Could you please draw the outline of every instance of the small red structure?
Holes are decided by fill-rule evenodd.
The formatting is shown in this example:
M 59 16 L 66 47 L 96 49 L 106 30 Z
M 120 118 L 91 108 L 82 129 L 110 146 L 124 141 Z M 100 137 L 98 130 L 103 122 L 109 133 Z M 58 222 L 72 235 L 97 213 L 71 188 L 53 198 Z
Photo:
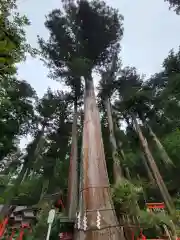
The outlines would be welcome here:
M 73 238 L 72 233 L 64 232 L 65 233 L 60 233 L 59 235 L 60 239 L 65 240 L 72 240 L 73 239 L 72 236 Z
M 151 210 L 156 209 L 165 209 L 165 205 L 162 201 L 161 203 L 146 203 L 146 207 L 149 209 L 153 209 Z

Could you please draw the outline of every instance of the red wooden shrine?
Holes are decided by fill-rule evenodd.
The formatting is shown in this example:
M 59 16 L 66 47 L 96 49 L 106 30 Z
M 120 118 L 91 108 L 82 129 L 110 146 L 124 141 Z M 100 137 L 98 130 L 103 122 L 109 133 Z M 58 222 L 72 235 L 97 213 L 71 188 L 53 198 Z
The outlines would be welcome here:
M 165 205 L 162 201 L 161 203 L 146 203 L 146 207 L 149 209 L 165 209 Z

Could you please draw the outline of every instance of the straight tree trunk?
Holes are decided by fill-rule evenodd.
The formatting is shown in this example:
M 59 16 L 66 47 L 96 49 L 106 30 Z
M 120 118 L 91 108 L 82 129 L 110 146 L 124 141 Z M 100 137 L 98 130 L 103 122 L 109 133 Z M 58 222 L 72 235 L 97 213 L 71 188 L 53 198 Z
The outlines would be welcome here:
M 146 125 L 149 131 L 149 133 L 156 145 L 161 155 L 161 157 L 165 165 L 169 164 L 174 165 L 173 162 L 168 155 L 164 147 L 161 143 L 156 135 L 153 131 L 151 127 L 146 123 L 145 125 Z
M 45 129 L 45 123 L 42 127 L 42 128 L 37 137 L 38 141 L 37 142 L 37 146 L 35 148 L 34 154 L 33 154 L 35 159 L 36 159 L 42 148 L 44 144 L 43 138 Z
M 124 152 L 122 148 L 122 143 L 118 138 L 117 144 L 118 142 L 118 147 L 120 151 L 120 155 L 122 160 L 124 161 L 122 162 L 126 162 L 126 158 Z M 131 178 L 131 175 L 128 167 L 126 165 L 125 168 L 125 176 L 130 182 Z M 117 124 L 115 124 L 115 131 L 119 132 L 117 131 L 119 131 Z
M 143 162 L 145 168 L 149 179 L 152 184 L 154 185 L 155 184 L 155 180 L 150 169 L 146 159 L 143 152 L 142 154 L 141 152 L 141 158 Z
M 145 154 L 147 158 L 148 162 L 154 176 L 154 178 L 160 191 L 165 203 L 168 210 L 170 214 L 173 214 L 174 210 L 174 206 L 171 198 L 164 182 L 162 178 L 158 168 L 152 155 L 149 149 L 147 141 L 143 135 L 142 131 L 137 121 L 136 117 L 133 116 L 133 121 L 142 146 Z
M 138 220 L 135 216 L 135 220 L 133 217 L 129 217 L 128 215 L 124 215 L 121 220 L 120 218 L 119 221 L 126 225 L 127 224 L 132 223 L 136 225 L 140 224 L 138 222 Z M 127 240 L 133 239 L 132 238 L 132 232 L 135 230 L 133 229 L 129 226 L 127 228 L 127 226 L 122 229 L 124 229 L 124 233 L 125 235 Z M 122 148 L 122 143 L 118 138 L 117 144 L 118 142 L 118 147 L 120 151 L 121 158 L 122 158 L 124 162 L 126 162 L 126 158 L 124 152 Z M 129 181 L 133 180 L 131 178 L 131 175 L 128 167 L 126 165 L 125 167 L 125 176 Z M 134 207 L 139 209 L 138 202 L 134 202 Z M 119 130 L 119 129 L 116 122 L 115 125 L 115 131 L 118 132 Z
M 118 148 L 120 151 L 121 157 L 125 163 L 126 158 L 125 157 L 124 150 L 123 152 L 122 145 L 123 145 L 121 141 L 119 140 L 121 139 L 117 139 Z M 117 123 L 114 124 L 115 128 L 115 132 L 118 132 L 119 130 L 118 125 L 117 127 Z
M 80 190 L 79 211 L 77 214 L 77 220 L 76 224 L 77 232 L 75 238 L 77 240 L 115 240 L 124 239 L 124 235 L 122 230 L 119 226 L 117 218 L 115 212 L 111 196 L 109 182 L 106 165 L 102 136 L 101 129 L 99 112 L 96 103 L 94 91 L 94 87 L 92 79 L 85 81 L 86 86 L 85 95 L 85 113 L 83 135 L 83 148 L 82 169 L 80 185 Z
M 131 177 L 130 172 L 128 167 L 126 165 L 125 170 L 126 178 L 130 181 L 131 181 Z
M 133 229 L 129 226 L 130 221 L 134 222 L 133 219 L 129 219 L 131 218 L 127 215 L 122 215 L 119 219 L 120 224 L 125 225 L 123 228 L 124 233 L 126 240 L 131 240 L 132 238 L 132 233 Z M 118 146 L 118 150 L 120 150 L 120 155 L 122 160 L 125 162 L 126 160 L 124 152 L 122 148 L 122 143 L 119 139 L 117 140 Z M 126 165 L 124 169 L 125 171 L 125 176 L 122 176 L 125 178 L 129 180 L 130 181 L 131 181 L 131 177 L 129 169 Z M 117 125 L 115 122 L 115 131 L 117 131 L 118 133 L 118 129 L 119 130 Z
M 116 183 L 120 181 L 123 177 L 123 172 L 121 167 L 120 162 L 118 155 L 118 150 L 115 136 L 114 132 L 114 128 L 112 115 L 112 111 L 110 99 L 107 94 L 104 101 L 104 103 L 107 113 L 108 122 L 110 135 L 110 140 L 112 152 L 113 164 L 113 170 L 114 182 Z M 112 64 L 110 69 L 105 75 L 103 79 L 103 81 L 106 85 L 109 82 L 111 82 L 114 74 L 116 70 L 117 60 L 117 51 L 116 51 L 113 56 L 112 60 Z
M 116 141 L 114 131 L 113 121 L 112 116 L 111 104 L 109 99 L 107 97 L 106 100 L 104 102 L 106 108 L 108 121 L 110 136 L 110 140 L 112 151 L 113 165 L 113 169 L 114 179 L 115 183 L 119 182 L 123 177 L 122 169 L 121 168 L 119 159 L 118 154 Z
M 71 148 L 70 165 L 69 169 L 68 188 L 68 213 L 69 219 L 74 219 L 76 215 L 77 207 L 78 189 L 78 165 L 77 161 L 78 157 L 78 151 L 77 132 L 77 102 L 75 102 L 74 105 L 74 113 L 72 129 L 72 139 Z
M 40 152 L 43 147 L 44 143 L 44 139 L 43 139 L 45 128 L 45 123 L 42 127 L 42 128 L 38 133 L 35 140 L 37 142 L 33 144 L 35 144 L 31 150 L 33 152 L 28 153 L 27 159 L 28 163 L 28 166 L 23 178 L 23 181 L 27 180 L 29 177 L 30 175 L 30 179 L 32 178 L 33 174 L 33 173 L 37 168 L 38 163 L 39 159 L 38 158 L 38 154 L 40 154 Z
M 43 200 L 43 199 L 46 194 L 48 190 L 49 184 L 49 179 L 44 179 L 43 182 L 42 190 L 40 198 L 40 201 Z

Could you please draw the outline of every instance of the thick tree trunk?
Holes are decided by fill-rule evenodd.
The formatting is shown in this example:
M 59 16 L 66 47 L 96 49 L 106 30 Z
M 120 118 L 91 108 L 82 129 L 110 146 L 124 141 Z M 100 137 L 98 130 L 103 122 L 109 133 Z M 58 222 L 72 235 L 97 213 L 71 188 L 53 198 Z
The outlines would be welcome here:
M 154 178 L 158 186 L 165 203 L 168 210 L 170 214 L 173 214 L 174 210 L 174 206 L 171 198 L 164 182 L 158 169 L 154 159 L 149 149 L 147 141 L 143 135 L 143 134 L 139 125 L 136 118 L 133 115 L 133 120 L 141 143 L 145 154 L 147 158 L 148 162 L 154 176 Z
M 111 104 L 109 99 L 107 98 L 104 102 L 107 112 L 108 123 L 109 127 L 110 136 L 110 140 L 112 151 L 113 165 L 113 169 L 114 179 L 115 183 L 116 183 L 121 180 L 123 176 L 122 171 L 120 164 L 120 161 L 118 155 L 117 146 L 114 131 L 113 121 L 112 117 Z
M 115 240 L 124 239 L 123 231 L 119 228 L 118 223 L 113 204 L 111 196 L 108 176 L 107 171 L 102 137 L 99 112 L 97 107 L 95 98 L 93 81 L 86 81 L 85 102 L 85 113 L 83 135 L 83 149 L 82 169 L 80 187 L 81 187 L 80 192 L 81 192 L 79 204 L 79 212 L 77 215 L 77 223 L 76 221 L 77 232 L 75 238 L 77 240 Z
M 70 165 L 69 169 L 68 188 L 68 213 L 69 219 L 74 219 L 76 215 L 77 207 L 78 189 L 78 165 L 77 161 L 78 155 L 78 151 L 77 132 L 77 101 L 74 105 L 74 113 L 72 129 L 72 139 L 71 148 Z
M 149 131 L 149 133 L 153 140 L 155 142 L 158 149 L 161 155 L 161 157 L 165 165 L 169 164 L 174 165 L 173 162 L 168 155 L 165 149 L 161 143 L 156 135 L 148 124 L 146 124 L 147 127 Z

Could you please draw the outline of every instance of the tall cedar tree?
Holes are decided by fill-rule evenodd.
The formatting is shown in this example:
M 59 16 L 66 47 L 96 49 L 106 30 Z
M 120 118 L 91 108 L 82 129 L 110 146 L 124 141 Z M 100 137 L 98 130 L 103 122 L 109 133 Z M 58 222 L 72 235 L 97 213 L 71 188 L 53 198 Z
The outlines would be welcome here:
M 119 230 L 115 227 L 109 228 L 109 221 L 113 226 L 118 225 L 114 210 L 101 211 L 102 208 L 109 209 L 113 208 L 110 193 L 108 188 L 109 184 L 105 162 L 104 152 L 101 133 L 98 110 L 96 104 L 92 74 L 92 69 L 102 67 L 110 62 L 112 50 L 120 39 L 122 34 L 122 29 L 121 22 L 122 18 L 116 10 L 109 7 L 103 2 L 99 1 L 93 1 L 89 3 L 86 1 L 80 1 L 77 6 L 71 3 L 66 3 L 64 15 L 61 10 L 55 10 L 49 15 L 45 24 L 50 31 L 50 38 L 47 43 L 41 39 L 39 41 L 44 57 L 49 60 L 47 65 L 51 67 L 53 77 L 65 77 L 70 71 L 70 65 L 74 64 L 76 69 L 76 74 L 84 77 L 85 83 L 85 96 L 84 105 L 85 111 L 83 137 L 83 147 L 82 170 L 81 175 L 82 177 L 80 186 L 81 194 L 80 198 L 83 202 L 80 201 L 79 215 L 85 215 L 86 211 L 90 211 L 87 216 L 95 220 L 98 214 L 93 209 L 99 210 L 99 214 L 103 216 L 105 220 L 105 226 L 106 230 L 93 231 L 94 227 L 88 220 L 90 230 L 84 233 L 83 229 L 78 229 L 76 239 L 85 234 L 85 239 L 91 239 L 102 238 L 110 239 L 114 237 L 114 239 L 119 239 Z

